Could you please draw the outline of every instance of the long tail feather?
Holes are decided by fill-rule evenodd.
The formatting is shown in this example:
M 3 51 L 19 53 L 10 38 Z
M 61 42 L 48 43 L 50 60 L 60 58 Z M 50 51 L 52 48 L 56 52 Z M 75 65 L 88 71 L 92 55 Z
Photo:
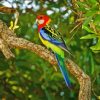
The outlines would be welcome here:
M 69 78 L 67 72 L 67 70 L 64 63 L 64 58 L 63 58 L 59 55 L 56 53 L 55 54 L 56 58 L 58 62 L 58 65 L 62 73 L 67 86 L 67 87 L 71 89 L 71 86 Z

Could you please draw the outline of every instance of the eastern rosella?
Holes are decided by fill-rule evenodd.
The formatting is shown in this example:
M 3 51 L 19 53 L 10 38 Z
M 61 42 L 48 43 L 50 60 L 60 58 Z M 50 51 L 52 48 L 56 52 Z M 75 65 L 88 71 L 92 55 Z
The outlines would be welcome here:
M 37 19 L 36 17 L 38 27 L 39 37 L 42 42 L 46 47 L 51 49 L 54 53 L 58 63 L 58 65 L 63 75 L 65 81 L 68 88 L 71 88 L 70 80 L 69 80 L 66 68 L 64 62 L 64 51 L 67 51 L 68 53 L 68 50 L 62 37 L 60 33 L 53 28 L 50 27 L 49 24 L 51 20 L 49 17 L 50 16 L 44 15 L 39 15 L 38 17 L 37 15 Z

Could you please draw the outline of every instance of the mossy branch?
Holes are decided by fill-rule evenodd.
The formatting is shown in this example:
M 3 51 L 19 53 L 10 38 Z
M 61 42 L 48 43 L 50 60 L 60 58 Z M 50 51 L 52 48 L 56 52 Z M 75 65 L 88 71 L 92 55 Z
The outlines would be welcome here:
M 0 49 L 6 58 L 7 59 L 12 58 L 10 57 L 14 57 L 14 55 L 11 51 L 10 48 L 18 48 L 30 50 L 33 52 L 37 53 L 36 54 L 44 59 L 53 65 L 57 65 L 56 58 L 55 60 L 54 54 L 49 51 L 44 47 L 40 45 L 38 45 L 27 40 L 22 38 L 17 37 L 13 31 L 8 28 L 6 24 L 2 21 L 0 19 Z M 72 75 L 76 77 L 80 85 L 79 95 L 78 99 L 79 98 L 78 100 L 91 100 L 91 81 L 89 76 L 85 73 L 84 72 L 81 68 L 70 59 L 69 58 L 66 62 L 67 67 L 69 71 Z

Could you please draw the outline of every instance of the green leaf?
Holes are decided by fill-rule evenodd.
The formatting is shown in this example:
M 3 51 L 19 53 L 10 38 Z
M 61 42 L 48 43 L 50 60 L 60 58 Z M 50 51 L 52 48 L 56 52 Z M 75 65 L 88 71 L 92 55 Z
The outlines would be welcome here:
M 100 15 L 96 15 L 94 19 L 94 24 L 98 25 L 99 27 L 100 25 Z
M 80 38 L 81 39 L 89 39 L 96 38 L 98 36 L 95 34 L 90 34 L 86 35 Z
M 96 33 L 92 30 L 91 29 L 91 28 L 87 26 L 83 25 L 82 24 L 82 29 L 84 29 L 89 32 L 92 33 Z
M 92 4 L 96 4 L 98 2 L 95 0 L 88 0 L 88 2 Z
M 82 8 L 84 8 L 86 4 L 87 3 L 77 1 L 77 4 Z
M 91 10 L 89 11 L 84 15 L 87 17 L 93 16 L 92 17 L 96 14 L 97 11 L 96 10 L 92 11 Z
M 91 50 L 95 51 L 99 51 L 100 49 L 100 39 L 99 37 L 98 42 L 95 46 L 90 47 Z
M 86 18 L 82 26 L 82 29 L 85 25 L 86 27 L 92 19 L 92 16 L 88 16 L 90 17 Z
M 88 9 L 87 13 L 84 15 L 87 17 L 93 16 L 92 17 L 99 11 L 99 7 L 98 6 L 94 4 L 93 6 L 92 4 L 92 7 Z

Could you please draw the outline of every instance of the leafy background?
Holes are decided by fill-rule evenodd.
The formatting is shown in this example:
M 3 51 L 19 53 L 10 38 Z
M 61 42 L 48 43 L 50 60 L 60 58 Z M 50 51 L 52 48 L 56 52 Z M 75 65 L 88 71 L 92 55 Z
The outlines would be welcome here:
M 0 6 L 2 7 L 3 5 L 12 8 L 17 8 L 17 9 L 20 14 L 18 23 L 19 29 L 18 27 L 15 31 L 17 35 L 18 36 L 26 39 L 37 44 L 42 44 L 38 37 L 37 27 L 35 21 L 37 15 L 40 14 L 46 14 L 50 16 L 52 20 L 52 24 L 55 28 L 61 32 L 74 57 L 75 57 L 74 60 L 84 71 L 86 73 L 91 77 L 92 85 L 92 100 L 95 100 L 100 99 L 100 1 L 98 0 L 82 0 L 82 2 L 74 0 L 70 1 L 71 0 L 4 0 L 0 1 Z M 49 63 L 42 59 L 34 53 L 27 50 L 21 50 L 17 48 L 16 49 L 12 49 L 12 50 L 16 57 L 14 59 L 10 60 L 6 60 L 3 54 L 0 51 L 0 99 L 3 100 L 67 100 L 77 100 L 78 97 L 79 85 L 76 79 L 71 74 L 70 76 L 71 82 L 75 88 L 71 91 L 66 88 L 66 87 L 65 83 L 61 74 L 58 67 L 50 65 Z M 0 19 L 2 19 L 9 26 L 10 26 L 10 22 L 15 20 L 15 14 L 0 13 Z M 55 69 L 56 67 L 57 71 Z

